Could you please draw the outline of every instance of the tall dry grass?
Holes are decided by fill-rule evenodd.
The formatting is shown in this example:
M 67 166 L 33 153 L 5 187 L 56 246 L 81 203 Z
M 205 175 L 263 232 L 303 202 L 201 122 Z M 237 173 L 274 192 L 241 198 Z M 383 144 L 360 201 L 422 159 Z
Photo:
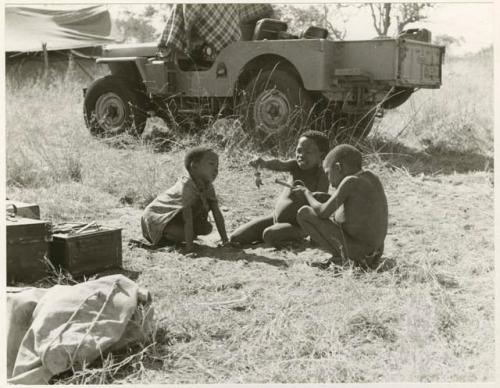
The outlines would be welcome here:
M 494 118 L 493 95 L 493 51 L 491 47 L 474 56 L 464 57 L 447 58 L 443 66 L 443 84 L 440 89 L 432 90 L 419 90 L 403 105 L 391 111 L 387 111 L 385 117 L 374 130 L 374 134 L 389 139 L 395 139 L 415 148 L 439 151 L 470 151 L 493 156 L 493 134 Z
M 106 209 L 118 206 L 121 201 L 142 203 L 154 196 L 179 166 L 179 161 L 154 152 L 150 144 L 133 139 L 122 139 L 126 147 L 111 147 L 103 141 L 91 137 L 85 127 L 82 110 L 83 98 L 82 88 L 87 85 L 60 77 L 55 77 L 49 82 L 39 79 L 30 82 L 7 79 L 6 123 L 7 133 L 7 180 L 8 194 L 14 197 L 20 197 L 37 202 L 43 197 L 42 207 L 46 215 L 67 218 L 78 217 L 83 214 L 89 217 L 105 213 Z

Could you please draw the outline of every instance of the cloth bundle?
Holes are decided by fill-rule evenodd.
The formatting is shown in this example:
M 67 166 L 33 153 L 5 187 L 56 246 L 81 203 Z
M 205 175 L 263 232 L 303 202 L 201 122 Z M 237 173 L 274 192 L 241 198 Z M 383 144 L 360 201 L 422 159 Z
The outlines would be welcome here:
M 48 289 L 26 288 L 7 288 L 7 377 L 10 384 L 47 384 L 51 377 L 72 368 L 76 370 L 103 356 L 107 351 L 122 348 L 132 342 L 144 340 L 152 328 L 153 309 L 150 305 L 151 297 L 133 281 L 121 275 L 113 275 L 71 286 L 57 285 Z

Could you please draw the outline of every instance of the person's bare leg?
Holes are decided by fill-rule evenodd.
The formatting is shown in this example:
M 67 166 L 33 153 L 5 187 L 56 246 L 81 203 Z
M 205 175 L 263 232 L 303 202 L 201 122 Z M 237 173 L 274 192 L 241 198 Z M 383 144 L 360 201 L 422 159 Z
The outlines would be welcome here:
M 281 247 L 285 244 L 289 242 L 303 239 L 307 236 L 305 232 L 298 226 L 293 225 L 288 223 L 277 223 L 265 229 L 263 233 L 263 238 L 264 242 L 277 248 Z
M 283 223 L 288 223 L 296 226 L 298 225 L 296 220 L 297 212 L 300 208 L 306 204 L 305 201 L 295 201 L 288 198 L 284 199 L 280 198 L 277 202 L 275 206 L 274 213 L 274 224 Z
M 310 236 L 310 238 L 334 256 L 343 257 L 347 257 L 348 253 L 346 250 L 345 241 L 341 227 L 329 219 L 323 219 L 319 218 L 311 207 L 307 206 L 303 206 L 297 213 L 297 221 L 306 234 Z
M 231 235 L 230 240 L 231 243 L 246 244 L 250 244 L 254 242 L 263 242 L 263 231 L 269 226 L 273 225 L 273 215 L 268 216 L 260 217 L 245 224 L 236 229 Z

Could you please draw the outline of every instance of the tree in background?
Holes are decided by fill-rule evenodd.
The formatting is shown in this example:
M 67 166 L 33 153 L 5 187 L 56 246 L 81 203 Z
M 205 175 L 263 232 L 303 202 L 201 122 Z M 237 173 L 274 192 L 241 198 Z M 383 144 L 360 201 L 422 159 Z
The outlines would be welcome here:
M 423 20 L 427 18 L 425 11 L 433 6 L 432 3 L 371 3 L 363 5 L 370 8 L 373 25 L 379 37 L 383 37 L 388 36 L 388 33 L 393 20 L 395 19 L 396 23 L 396 34 L 400 33 L 409 24 Z
M 449 35 L 447 34 L 440 34 L 442 35 L 437 35 L 434 39 L 434 44 L 445 46 L 447 48 L 454 45 L 459 46 L 465 41 L 463 37 L 461 36 L 457 38 Z
M 275 11 L 275 17 L 288 23 L 288 31 L 294 34 L 298 35 L 306 28 L 310 26 L 316 26 L 326 28 L 331 36 L 342 41 L 346 34 L 345 25 L 346 20 L 340 9 L 347 5 L 339 4 L 323 4 L 311 5 L 306 8 L 299 7 L 291 5 L 282 5 L 274 4 L 273 7 Z
M 449 35 L 447 34 L 442 34 L 435 37 L 434 36 L 433 42 L 434 44 L 441 45 L 446 47 L 446 52 L 449 54 L 453 52 L 452 48 L 461 46 L 461 44 L 465 41 L 464 37 L 461 36 L 457 38 Z
M 124 38 L 125 42 L 139 42 L 137 43 L 152 42 L 158 40 L 162 26 L 165 22 L 170 12 L 171 4 L 149 4 L 140 12 L 133 12 L 125 8 L 115 20 L 115 23 Z
M 387 36 L 389 28 L 391 24 L 391 15 L 392 3 L 379 3 L 373 4 L 371 3 L 367 5 L 370 7 L 373 25 L 378 35 L 378 36 L 382 37 Z

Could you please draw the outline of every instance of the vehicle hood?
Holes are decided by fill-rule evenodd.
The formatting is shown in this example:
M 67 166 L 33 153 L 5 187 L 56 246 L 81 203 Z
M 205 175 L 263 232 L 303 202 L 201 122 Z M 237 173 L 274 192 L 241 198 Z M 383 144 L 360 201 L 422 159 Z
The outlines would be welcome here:
M 151 42 L 149 43 L 120 44 L 106 45 L 103 50 L 103 57 L 151 57 L 155 55 L 157 51 L 157 42 Z

